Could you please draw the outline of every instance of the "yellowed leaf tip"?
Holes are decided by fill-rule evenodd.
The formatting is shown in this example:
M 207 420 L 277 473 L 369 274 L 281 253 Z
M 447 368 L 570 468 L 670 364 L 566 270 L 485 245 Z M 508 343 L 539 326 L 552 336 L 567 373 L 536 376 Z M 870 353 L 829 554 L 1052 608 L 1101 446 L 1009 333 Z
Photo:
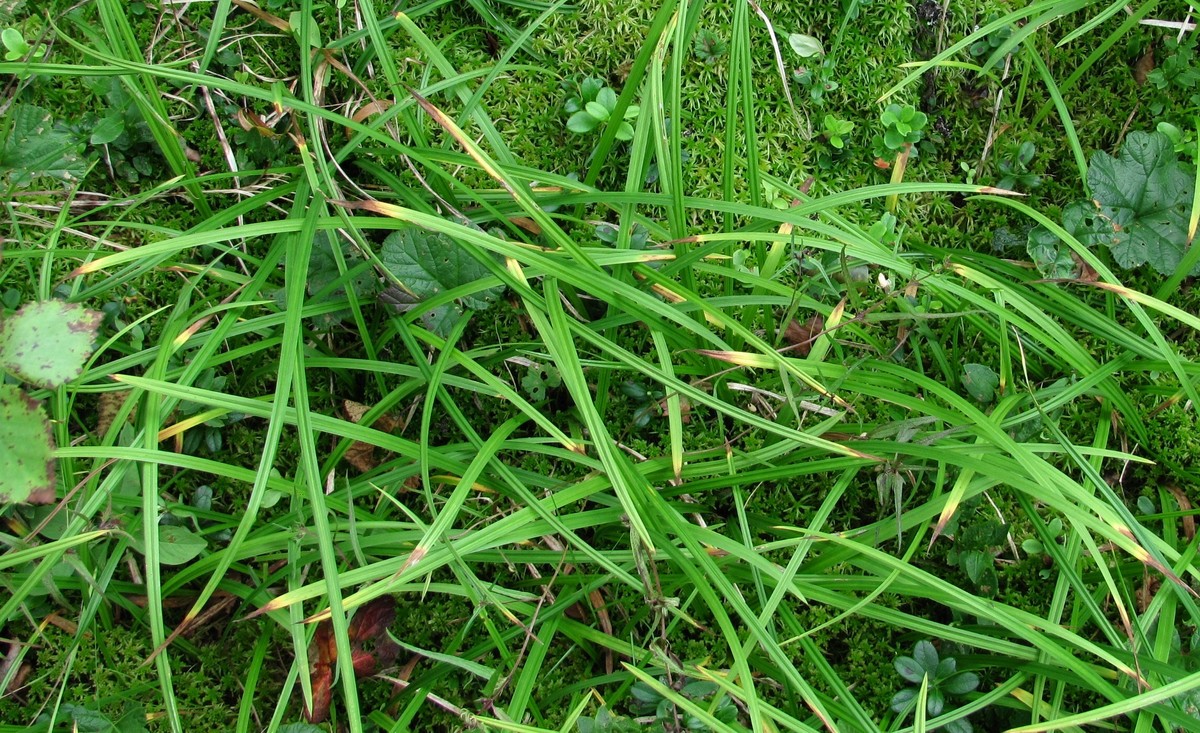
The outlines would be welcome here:
M 426 547 L 418 546 L 412 552 L 399 571 L 402 572 L 415 565 L 423 559 L 427 554 L 428 551 Z
M 1135 291 L 1132 290 L 1124 286 L 1117 284 L 1099 281 L 1092 283 L 1096 287 L 1115 293 L 1124 297 L 1133 297 Z
M 751 355 L 744 352 L 736 352 L 730 351 L 699 349 L 696 353 L 729 363 L 741 366 L 754 366 L 746 359 Z

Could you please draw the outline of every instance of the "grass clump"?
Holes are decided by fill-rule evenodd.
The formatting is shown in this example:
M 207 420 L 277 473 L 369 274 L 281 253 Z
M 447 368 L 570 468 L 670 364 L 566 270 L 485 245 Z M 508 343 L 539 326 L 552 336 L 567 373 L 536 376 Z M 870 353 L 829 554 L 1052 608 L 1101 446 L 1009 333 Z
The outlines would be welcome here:
M 946 16 L 937 4 L 854 3 L 848 8 L 738 3 L 427 3 L 393 16 L 373 3 L 239 4 L 144 15 L 115 0 L 95 0 L 56 20 L 45 57 L 0 63 L 15 104 L 42 105 L 83 168 L 64 183 L 25 162 L 7 183 L 4 324 L 24 302 L 72 301 L 102 313 L 93 352 L 70 378 L 26 385 L 48 428 L 56 478 L 44 505 L 5 504 L 0 622 L 12 650 L 0 672 L 5 721 L 79 721 L 79 707 L 161 730 L 619 729 L 630 726 L 873 731 L 914 728 L 1079 726 L 1109 719 L 1137 731 L 1192 726 L 1190 636 L 1198 622 L 1189 524 L 1194 473 L 1183 457 L 1196 404 L 1188 312 L 1178 269 L 1159 284 L 1066 224 L 1072 202 L 1089 195 L 1088 157 L 1144 138 L 1114 122 L 1129 80 L 1063 71 L 1097 63 L 1087 49 L 1058 50 L 1033 23 L 984 1 Z M 905 61 L 942 55 L 954 62 L 925 77 L 933 95 L 900 88 Z M 822 95 L 794 77 L 797 47 L 819 62 Z M 1023 244 L 1044 237 L 1063 268 L 1038 272 Z M 992 232 L 1004 225 L 1016 247 L 995 253 Z M 1112 40 L 1129 30 L 1117 17 L 1096 28 Z M 878 664 L 913 653 L 900 677 Z M 1036 131 L 1051 110 L 1064 135 Z M 167 43 L 188 63 L 161 63 Z M 1009 176 L 1029 197 L 994 187 Z M 892 158 L 875 166 L 877 136 Z

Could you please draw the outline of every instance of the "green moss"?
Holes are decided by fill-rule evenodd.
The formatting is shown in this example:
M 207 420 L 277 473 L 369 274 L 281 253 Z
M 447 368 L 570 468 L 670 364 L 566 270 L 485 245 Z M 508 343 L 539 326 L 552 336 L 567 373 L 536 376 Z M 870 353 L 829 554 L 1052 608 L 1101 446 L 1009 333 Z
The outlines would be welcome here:
M 26 658 L 34 670 L 21 694 L 0 699 L 0 718 L 11 723 L 30 722 L 60 697 L 63 703 L 79 705 L 104 713 L 114 720 L 120 717 L 126 705 L 133 703 L 144 705 L 152 730 L 167 730 L 161 716 L 161 699 L 155 666 L 143 664 L 151 651 L 147 633 L 140 627 L 128 628 L 118 625 L 86 633 L 72 664 L 68 665 L 72 635 L 55 626 L 48 626 L 36 640 L 35 652 Z M 232 624 L 223 628 L 204 630 L 193 640 L 197 655 L 190 655 L 177 648 L 173 650 L 173 687 L 186 727 L 197 730 L 227 730 L 233 728 L 241 695 L 238 683 L 246 681 L 246 658 L 229 650 L 252 648 L 260 634 L 272 635 L 274 645 L 287 644 L 286 635 L 271 623 Z M 280 687 L 285 670 L 273 668 L 264 671 L 256 691 L 258 705 L 268 705 Z

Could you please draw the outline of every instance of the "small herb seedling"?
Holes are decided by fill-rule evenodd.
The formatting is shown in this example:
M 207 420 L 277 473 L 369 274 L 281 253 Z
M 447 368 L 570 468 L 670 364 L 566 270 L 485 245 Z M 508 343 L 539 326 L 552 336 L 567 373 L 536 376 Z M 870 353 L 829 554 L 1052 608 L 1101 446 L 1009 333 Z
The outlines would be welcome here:
M 1167 137 L 1171 142 L 1176 153 L 1189 156 L 1195 162 L 1196 145 L 1193 132 L 1190 128 L 1185 130 L 1169 122 L 1163 121 L 1156 124 L 1156 130 Z
M 641 250 L 645 249 L 649 241 L 650 233 L 648 229 L 639 222 L 635 222 L 630 233 L 630 241 L 629 245 L 631 249 Z M 605 243 L 614 245 L 618 242 L 620 233 L 618 226 L 608 222 L 602 222 L 596 226 L 596 235 L 599 240 Z
M 982 519 L 956 528 L 954 533 L 955 541 L 947 556 L 947 560 L 964 572 L 979 594 L 985 596 L 994 596 L 998 586 L 998 578 L 995 568 L 995 549 L 1003 545 L 1008 533 L 1007 526 L 996 520 Z
M 650 422 L 652 418 L 663 414 L 663 407 L 662 403 L 665 397 L 665 392 L 655 387 L 647 387 L 640 383 L 633 380 L 628 380 L 621 384 L 620 388 L 622 392 L 640 406 L 634 415 L 633 422 L 636 428 L 645 428 Z
M 887 150 L 898 153 L 904 150 L 906 146 L 910 148 L 921 140 L 924 136 L 924 130 L 928 121 L 927 115 L 919 111 L 911 105 L 890 104 L 881 114 L 880 120 L 885 129 L 882 136 L 877 138 Z
M 969 48 L 969 52 L 972 57 L 978 60 L 983 61 L 987 59 L 1011 37 L 1012 31 L 1012 26 L 1006 26 L 990 33 L 981 39 L 972 44 Z M 996 18 L 991 18 L 988 22 L 992 22 Z
M 1042 555 L 1047 567 L 1039 571 L 1039 575 L 1045 580 L 1051 576 L 1049 566 L 1052 561 L 1048 555 L 1042 541 L 1034 536 L 1022 541 L 1022 549 L 1032 557 Z M 1061 536 L 1064 528 L 1062 520 L 1056 517 L 1046 524 L 1046 533 L 1053 541 L 1057 542 Z
M 764 181 L 763 184 L 763 200 L 764 204 L 779 210 L 785 210 L 789 208 L 791 204 L 789 200 L 773 185 Z
M 794 33 L 789 36 L 789 45 L 802 59 L 812 59 L 811 66 L 799 66 L 793 70 L 793 79 L 808 91 L 811 100 L 818 105 L 823 104 L 825 94 L 836 90 L 839 86 L 835 79 L 835 63 L 825 56 L 823 45 L 818 38 L 800 33 Z
M 693 48 L 695 57 L 705 65 L 712 65 L 724 57 L 728 49 L 727 43 L 713 31 L 708 29 L 700 29 L 696 34 Z
M 823 119 L 823 128 L 821 135 L 830 146 L 838 150 L 843 150 L 846 144 L 845 137 L 854 130 L 855 124 L 851 121 L 841 119 L 831 114 L 826 114 Z
M 887 106 L 881 114 L 880 120 L 884 128 L 883 133 L 875 135 L 872 142 L 876 160 L 876 166 L 884 170 L 891 170 L 890 183 L 901 184 L 909 160 L 917 158 L 916 144 L 922 140 L 928 120 L 927 115 L 911 105 L 901 105 L 893 103 Z M 895 193 L 887 197 L 886 203 L 888 211 L 894 212 L 899 198 Z
M 675 730 L 702 731 L 712 730 L 703 720 L 677 708 L 673 702 L 643 681 L 637 681 L 630 691 L 635 701 L 634 712 L 643 717 L 653 716 L 654 722 L 649 730 L 671 731 Z M 685 678 L 674 683 L 680 695 L 707 708 L 716 720 L 728 724 L 736 722 L 738 710 L 729 697 L 722 692 L 716 683 L 705 681 L 689 681 Z M 669 683 L 667 678 L 659 678 L 665 684 Z
M 40 43 L 35 47 L 28 42 L 21 31 L 16 28 L 9 27 L 0 32 L 0 41 L 3 45 L 5 50 L 4 57 L 6 61 L 19 61 L 29 56 L 35 60 L 42 58 L 46 52 L 46 47 Z
M 1010 190 L 1030 190 L 1038 188 L 1041 184 L 1041 176 L 1032 172 L 1029 167 L 1036 154 L 1036 146 L 1031 141 L 1024 141 L 1006 157 L 1001 160 L 998 166 L 1001 174 L 997 187 Z
M 927 685 L 926 712 L 931 717 L 941 715 L 946 708 L 948 697 L 964 696 L 978 688 L 980 680 L 973 672 L 957 672 L 957 661 L 952 657 L 941 658 L 933 644 L 926 639 L 915 644 L 913 656 L 899 656 L 894 661 L 894 667 L 902 678 L 916 686 L 905 688 L 892 697 L 891 709 L 905 718 L 916 707 L 922 684 Z M 972 733 L 973 729 L 967 718 L 961 718 L 948 724 L 942 729 L 951 733 Z
M 566 103 L 565 110 L 570 116 L 567 123 L 567 129 L 578 134 L 592 133 L 611 118 L 616 108 L 618 99 L 617 93 L 600 79 L 590 78 L 582 82 L 579 95 L 571 97 Z M 627 141 L 632 139 L 634 133 L 632 123 L 641 111 L 637 105 L 629 105 L 625 110 L 616 135 L 617 140 Z

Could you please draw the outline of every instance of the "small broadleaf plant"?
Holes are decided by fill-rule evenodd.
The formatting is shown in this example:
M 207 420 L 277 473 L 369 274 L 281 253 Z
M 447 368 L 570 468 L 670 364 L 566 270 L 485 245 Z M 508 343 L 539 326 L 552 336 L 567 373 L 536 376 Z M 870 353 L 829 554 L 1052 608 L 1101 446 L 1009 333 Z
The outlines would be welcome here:
M 1090 160 L 1087 176 L 1092 198 L 1067 205 L 1063 211 L 1063 228 L 1085 246 L 1105 245 L 1119 267 L 1131 269 L 1147 264 L 1163 275 L 1173 275 L 1180 266 L 1188 246 L 1188 220 L 1194 189 L 1194 173 L 1190 166 L 1180 162 L 1172 140 L 1162 133 L 1131 132 L 1116 157 L 1097 151 Z M 1045 277 L 1074 277 L 1078 268 L 1071 265 L 1070 250 L 1048 229 L 1038 226 L 1029 233 L 1027 243 L 1029 255 Z M 1200 275 L 1200 263 L 1196 263 L 1186 275 Z
M 957 661 L 952 657 L 940 658 L 936 648 L 929 640 L 923 640 L 915 644 L 913 656 L 899 656 L 894 661 L 894 667 L 902 678 L 915 686 L 907 687 L 894 695 L 891 702 L 891 709 L 905 717 L 915 708 L 922 684 L 927 680 L 926 712 L 931 718 L 940 715 L 946 710 L 949 697 L 958 697 L 968 694 L 978 688 L 980 681 L 978 676 L 971 672 L 961 672 L 957 670 Z M 960 718 L 945 725 L 942 729 L 950 733 L 973 733 L 973 728 L 967 718 Z
M 618 93 L 599 79 L 589 78 L 581 84 L 579 95 L 571 97 L 566 103 L 565 110 L 569 116 L 566 129 L 578 134 L 592 133 L 609 121 L 616 109 L 618 100 Z M 639 105 L 629 105 L 625 110 L 617 129 L 616 138 L 623 141 L 632 140 L 634 132 L 632 123 L 640 113 Z
M 46 47 L 42 44 L 33 45 L 28 42 L 20 30 L 9 26 L 0 33 L 0 41 L 3 45 L 5 50 L 4 57 L 5 61 L 19 61 L 29 56 L 35 60 L 41 59 L 46 54 Z

